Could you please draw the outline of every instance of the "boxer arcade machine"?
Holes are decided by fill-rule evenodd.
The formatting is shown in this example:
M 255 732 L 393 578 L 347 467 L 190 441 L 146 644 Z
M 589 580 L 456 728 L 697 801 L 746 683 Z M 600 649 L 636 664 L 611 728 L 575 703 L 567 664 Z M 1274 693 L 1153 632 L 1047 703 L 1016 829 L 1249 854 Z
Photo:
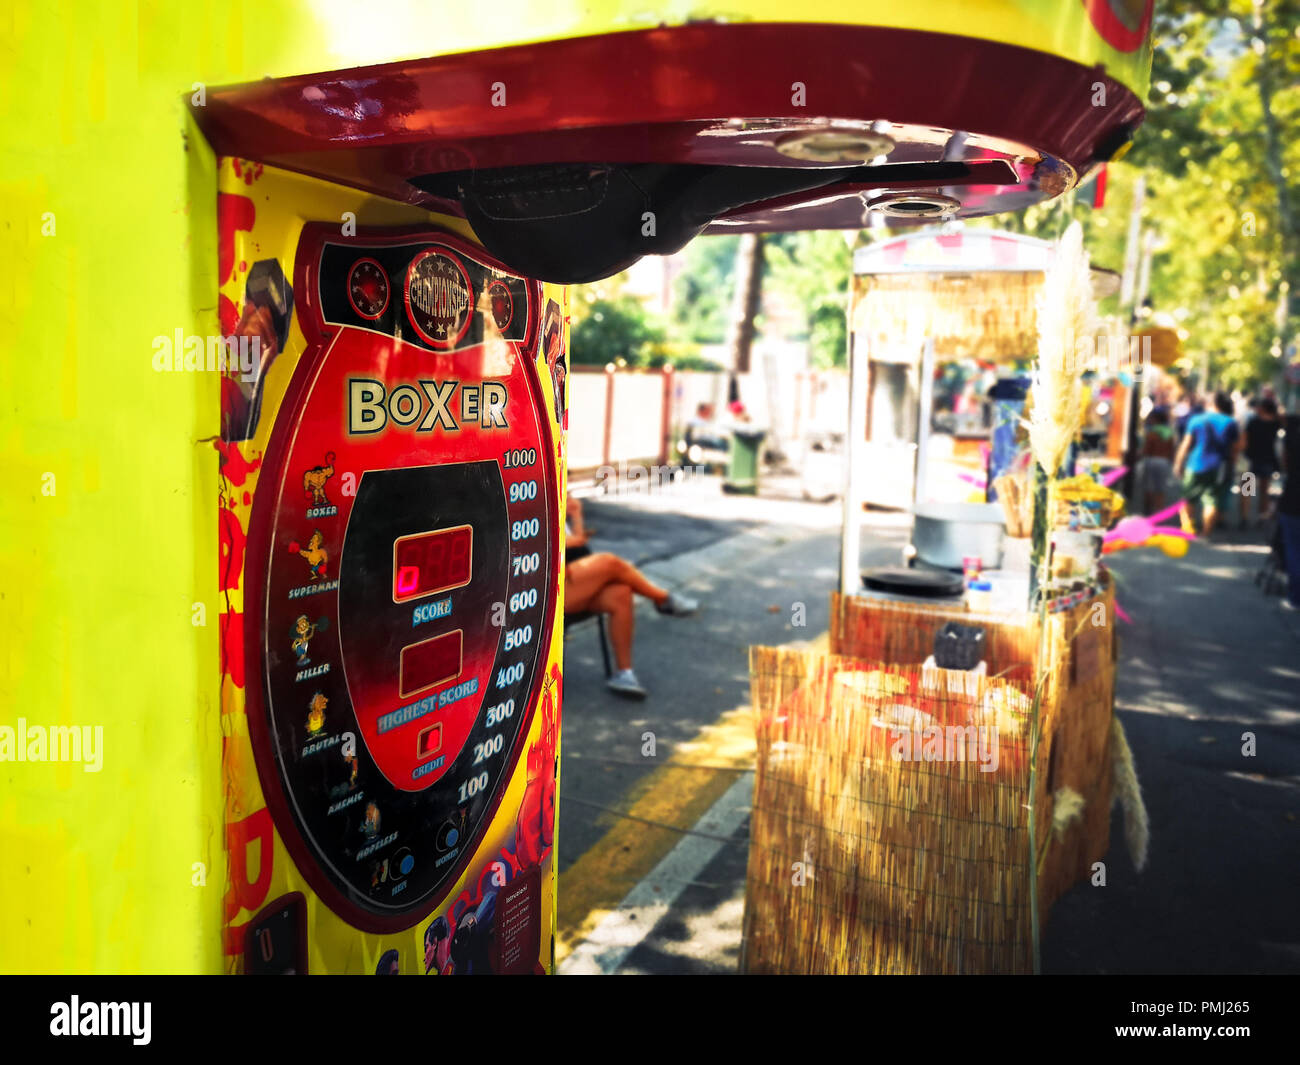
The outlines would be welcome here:
M 306 220 L 374 215 L 361 195 L 317 181 L 223 157 L 219 163 L 223 329 L 245 361 L 223 379 L 221 493 L 226 819 L 231 881 L 226 902 L 225 949 L 232 972 L 532 973 L 551 967 L 555 877 L 553 855 L 561 669 L 557 603 L 563 427 L 563 290 L 516 276 L 465 236 L 465 223 L 390 204 L 378 209 L 392 224 L 372 226 Z
M 230 972 L 530 973 L 554 968 L 555 826 L 561 694 L 561 562 L 568 284 L 606 277 L 646 254 L 675 252 L 700 232 L 864 227 L 872 214 L 917 220 L 1014 210 L 1059 194 L 1126 145 L 1142 116 L 1152 4 L 1038 3 L 930 4 L 901 26 L 893 5 L 866 3 L 849 26 L 833 11 L 820 22 L 669 25 L 213 90 L 195 117 L 218 152 L 221 328 L 239 368 L 223 377 L 220 494 L 225 821 L 229 871 L 224 907 L 224 948 Z M 513 107 L 488 106 L 508 85 Z

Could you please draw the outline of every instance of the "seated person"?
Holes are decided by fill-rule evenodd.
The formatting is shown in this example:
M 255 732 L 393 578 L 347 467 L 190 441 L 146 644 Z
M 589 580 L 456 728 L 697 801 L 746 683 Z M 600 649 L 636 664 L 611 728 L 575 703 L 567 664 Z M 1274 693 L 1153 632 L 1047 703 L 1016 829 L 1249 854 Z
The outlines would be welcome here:
M 623 697 L 642 699 L 648 694 L 637 679 L 632 667 L 632 647 L 634 627 L 634 593 L 650 599 L 660 613 L 672 616 L 688 616 L 698 610 L 698 602 L 657 586 L 630 563 L 610 553 L 592 553 L 586 546 L 591 531 L 584 525 L 581 501 L 570 494 L 566 500 L 565 613 L 595 612 L 609 615 L 609 632 L 618 670 L 606 683 L 610 690 Z

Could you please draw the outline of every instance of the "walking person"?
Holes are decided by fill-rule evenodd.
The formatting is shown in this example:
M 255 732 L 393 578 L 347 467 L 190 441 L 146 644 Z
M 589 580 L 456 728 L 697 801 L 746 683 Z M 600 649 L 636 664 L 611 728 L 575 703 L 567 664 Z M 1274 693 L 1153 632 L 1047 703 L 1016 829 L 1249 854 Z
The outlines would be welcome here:
M 1175 472 L 1184 479 L 1185 498 L 1181 515 L 1183 529 L 1195 533 L 1193 507 L 1200 502 L 1202 513 L 1202 535 L 1209 536 L 1213 531 L 1230 492 L 1232 477 L 1241 442 L 1241 435 L 1233 415 L 1235 405 L 1227 392 L 1219 391 L 1214 394 L 1213 407 L 1191 417 L 1175 460 Z
M 1275 398 L 1265 395 L 1256 402 L 1254 411 L 1246 421 L 1244 432 L 1244 454 L 1254 481 L 1253 487 L 1257 500 L 1257 522 L 1267 521 L 1272 515 L 1270 491 L 1273 476 L 1279 469 L 1277 447 L 1278 431 L 1281 426 L 1278 405 Z
M 1170 497 L 1176 492 L 1176 483 L 1173 473 L 1173 461 L 1176 451 L 1176 445 L 1173 430 L 1170 424 L 1170 410 L 1164 406 L 1156 406 L 1148 416 L 1143 440 L 1142 455 L 1137 466 L 1137 479 L 1141 489 L 1139 496 L 1143 507 L 1142 513 L 1150 515 L 1163 510 Z
M 1282 600 L 1283 609 L 1300 611 L 1300 415 L 1290 414 L 1286 417 L 1283 444 L 1282 466 L 1285 476 L 1283 491 L 1277 507 L 1288 585 Z

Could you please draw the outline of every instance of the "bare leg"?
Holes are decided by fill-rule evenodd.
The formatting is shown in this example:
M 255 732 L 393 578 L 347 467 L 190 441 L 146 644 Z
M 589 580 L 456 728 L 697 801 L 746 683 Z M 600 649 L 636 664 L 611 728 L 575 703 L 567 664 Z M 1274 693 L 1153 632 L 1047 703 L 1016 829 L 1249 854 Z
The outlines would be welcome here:
M 631 588 L 625 584 L 611 584 L 604 587 L 591 602 L 589 608 L 607 614 L 609 618 L 609 634 L 617 665 L 620 670 L 632 669 L 632 648 L 634 632 L 634 602 Z
M 599 553 L 577 560 L 566 567 L 566 610 L 571 612 L 593 609 L 591 604 L 601 589 L 610 584 L 622 584 L 657 603 L 661 603 L 668 598 L 668 592 L 652 583 L 631 564 L 613 554 Z
M 1213 531 L 1217 522 L 1218 514 L 1217 507 L 1207 502 L 1203 504 L 1203 523 L 1204 529 L 1203 534 L 1208 537 Z
M 632 564 L 616 556 L 609 556 L 618 566 L 617 573 L 618 580 L 628 585 L 632 590 L 656 603 L 661 603 L 669 598 L 669 591 L 653 583 Z

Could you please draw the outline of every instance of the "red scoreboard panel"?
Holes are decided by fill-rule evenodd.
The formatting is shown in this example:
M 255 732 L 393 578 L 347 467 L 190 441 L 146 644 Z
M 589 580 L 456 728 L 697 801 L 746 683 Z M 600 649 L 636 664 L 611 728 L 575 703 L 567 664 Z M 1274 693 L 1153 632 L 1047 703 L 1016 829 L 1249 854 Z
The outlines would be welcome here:
M 286 845 L 314 891 L 351 925 L 375 933 L 407 928 L 437 907 L 472 855 L 520 758 L 548 654 L 557 596 L 559 503 L 548 404 L 532 361 L 538 326 L 540 285 L 514 276 L 474 246 L 441 231 L 370 231 L 342 239 L 336 226 L 307 225 L 299 241 L 293 285 L 307 342 L 271 435 L 249 525 L 248 622 L 263 665 L 261 680 L 248 686 L 250 732 L 264 794 Z M 308 487 L 307 477 L 327 464 L 332 471 L 350 471 L 355 483 Z M 312 630 L 308 662 L 290 638 Z

